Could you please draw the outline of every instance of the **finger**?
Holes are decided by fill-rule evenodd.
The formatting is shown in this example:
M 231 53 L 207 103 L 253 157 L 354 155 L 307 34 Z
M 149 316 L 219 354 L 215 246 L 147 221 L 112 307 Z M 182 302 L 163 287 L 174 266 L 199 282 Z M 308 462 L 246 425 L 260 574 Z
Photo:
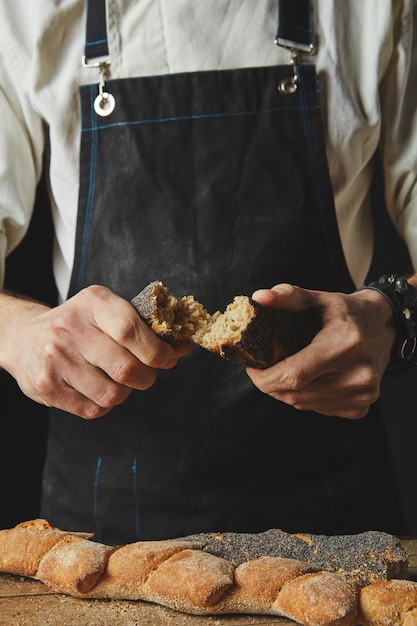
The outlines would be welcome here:
M 102 406 L 96 403 L 90 398 L 84 395 L 77 390 L 69 386 L 61 387 L 60 394 L 54 397 L 50 403 L 43 403 L 49 405 L 87 420 L 96 419 L 105 415 L 111 411 L 114 405 L 106 406 Z
M 88 296 L 95 300 L 92 307 L 94 324 L 104 333 L 110 336 L 118 344 L 123 346 L 127 349 L 143 363 L 150 367 L 157 368 L 172 368 L 177 362 L 177 356 L 173 347 L 160 339 L 156 335 L 139 316 L 132 305 L 109 290 L 98 286 L 88 287 Z
M 300 392 L 271 392 L 270 396 L 300 411 L 313 411 L 328 416 L 352 419 L 360 419 L 366 415 L 372 402 L 369 396 L 365 393 L 356 394 L 351 393 L 341 394 L 331 394 L 328 396 L 315 392 L 311 394 L 304 390 Z
M 53 405 L 67 410 L 68 406 L 63 407 L 61 399 L 64 393 L 68 397 L 70 388 L 97 406 L 107 410 L 125 400 L 130 393 L 132 388 L 147 389 L 156 381 L 156 370 L 143 364 L 126 349 L 96 328 L 89 326 L 89 330 L 85 333 L 81 345 L 69 340 L 62 334 L 55 335 L 53 340 L 44 345 L 36 366 L 28 372 L 24 384 L 27 389 L 21 388 L 25 393 L 49 406 Z M 38 397 L 33 397 L 34 392 Z
M 264 386 L 259 387 L 261 391 L 301 411 L 315 411 L 325 415 L 357 419 L 363 417 L 368 411 L 370 406 L 378 399 L 380 391 L 375 377 L 370 376 L 361 367 L 357 371 L 344 374 L 332 374 L 323 376 L 300 388 L 296 386 L 284 389 L 272 386 L 267 392 Z
M 111 380 L 124 387 L 134 388 L 140 390 L 146 390 L 154 384 L 158 370 L 145 364 L 140 360 L 129 350 L 119 344 L 106 334 L 100 333 L 99 343 L 91 341 L 84 344 L 81 353 L 82 361 L 76 369 L 70 383 L 100 404 L 98 394 L 104 382 Z M 113 391 L 108 384 L 110 395 Z M 77 378 L 74 382 L 74 374 Z M 99 344 L 100 349 L 96 350 Z M 91 393 L 87 391 L 91 388 Z
M 188 355 L 191 350 L 192 349 L 194 344 L 191 340 L 186 340 L 180 342 L 174 346 L 174 349 L 178 357 L 182 357 Z
M 62 382 L 66 387 L 67 394 L 75 392 L 85 400 L 88 407 L 91 403 L 90 411 L 109 411 L 115 406 L 124 402 L 131 392 L 131 387 L 116 383 L 105 374 L 96 368 L 84 368 L 84 376 L 80 378 L 78 369 L 74 378 L 69 377 Z
M 26 395 L 35 401 L 48 407 L 53 407 L 86 419 L 94 419 L 102 416 L 106 414 L 112 409 L 114 405 L 123 401 L 130 394 L 131 390 L 127 388 L 124 389 L 124 393 L 120 395 L 121 387 L 118 391 L 118 394 L 113 396 L 108 393 L 99 392 L 91 387 L 88 388 L 89 395 L 85 395 L 81 391 L 62 379 L 54 381 L 48 380 L 45 386 L 37 382 Z M 96 396 L 99 402 L 94 401 L 91 396 Z M 95 377 L 93 383 L 96 385 Z M 25 392 L 24 388 L 21 389 Z
M 299 390 L 318 378 L 326 374 L 337 373 L 336 366 L 333 366 L 333 359 L 328 353 L 323 360 L 323 350 L 316 337 L 307 347 L 279 362 L 269 368 L 263 370 L 251 368 L 247 368 L 247 373 L 256 386 L 266 393 L 270 394 L 275 390 L 286 391 Z M 312 345 L 316 342 L 315 346 Z
M 257 290 L 252 294 L 252 298 L 261 304 L 274 308 L 297 311 L 301 310 L 312 304 L 312 299 L 308 290 L 302 289 L 293 285 L 285 283 L 282 283 L 269 289 L 261 289 Z M 318 296 L 318 292 L 316 292 L 316 301 Z

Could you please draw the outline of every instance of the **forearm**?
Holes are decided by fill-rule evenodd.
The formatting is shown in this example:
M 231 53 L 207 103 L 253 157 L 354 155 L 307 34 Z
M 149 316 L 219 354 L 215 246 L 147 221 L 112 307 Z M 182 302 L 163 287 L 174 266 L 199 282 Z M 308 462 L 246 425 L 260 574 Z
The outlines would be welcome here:
M 0 295 L 0 367 L 6 370 L 11 374 L 16 377 L 16 365 L 19 361 L 16 357 L 19 351 L 21 343 L 26 341 L 25 337 L 32 333 L 31 324 L 42 313 L 50 308 L 45 305 L 24 297 L 17 296 L 1 290 Z

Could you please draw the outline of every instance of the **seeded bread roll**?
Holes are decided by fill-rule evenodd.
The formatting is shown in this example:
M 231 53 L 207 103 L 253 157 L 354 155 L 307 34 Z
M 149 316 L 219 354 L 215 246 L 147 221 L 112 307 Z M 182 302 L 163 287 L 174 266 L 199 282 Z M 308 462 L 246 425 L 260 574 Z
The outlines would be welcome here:
M 183 340 L 191 340 L 198 345 L 231 361 L 260 369 L 265 369 L 308 345 L 318 331 L 317 323 L 308 313 L 283 311 L 264 306 L 244 295 L 236 296 L 223 313 L 217 312 L 210 315 L 201 303 L 197 302 L 192 295 L 177 298 L 159 281 L 154 281 L 145 287 L 131 302 L 141 317 L 159 337 L 173 344 Z

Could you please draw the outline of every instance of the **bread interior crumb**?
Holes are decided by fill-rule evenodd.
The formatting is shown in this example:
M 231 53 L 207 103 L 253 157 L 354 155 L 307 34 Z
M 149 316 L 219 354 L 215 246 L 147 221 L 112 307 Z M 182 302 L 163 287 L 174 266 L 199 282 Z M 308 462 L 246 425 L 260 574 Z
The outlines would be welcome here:
M 235 343 L 240 341 L 242 333 L 246 330 L 248 324 L 253 317 L 254 309 L 247 296 L 236 296 L 228 306 L 223 314 L 218 311 L 211 315 L 207 311 L 202 304 L 195 300 L 194 296 L 190 295 L 178 298 L 169 292 L 164 286 L 160 285 L 156 295 L 157 299 L 156 311 L 158 328 L 168 333 L 176 340 L 191 340 L 207 349 L 213 349 L 227 343 Z
M 236 296 L 233 301 L 227 307 L 224 313 L 216 312 L 211 318 L 210 323 L 196 333 L 193 340 L 210 350 L 215 346 L 219 346 L 238 343 L 241 339 L 242 334 L 246 329 L 254 314 L 254 308 L 250 302 L 249 298 L 245 296 Z

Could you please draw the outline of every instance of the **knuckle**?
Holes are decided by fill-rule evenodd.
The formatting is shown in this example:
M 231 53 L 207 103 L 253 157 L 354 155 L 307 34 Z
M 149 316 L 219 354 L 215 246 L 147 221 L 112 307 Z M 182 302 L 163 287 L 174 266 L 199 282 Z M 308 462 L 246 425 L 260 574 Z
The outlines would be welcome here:
M 159 351 L 153 352 L 148 354 L 146 360 L 146 364 L 151 370 L 162 369 L 170 369 L 177 361 L 176 357 L 170 358 L 168 363 L 165 351 Z
M 87 299 L 93 299 L 99 301 L 107 301 L 110 293 L 110 290 L 106 287 L 102 285 L 93 284 L 95 285 L 90 285 L 81 290 L 78 294 L 80 298 Z
M 123 317 L 117 325 L 116 337 L 115 338 L 118 342 L 123 344 L 137 338 L 138 332 L 138 328 L 137 321 L 136 317 Z
M 99 409 L 110 409 L 115 406 L 122 403 L 130 393 L 130 389 L 125 386 L 120 385 L 116 384 L 109 384 L 102 390 L 101 394 L 97 395 L 94 399 L 95 403 L 98 405 Z
M 347 356 L 353 356 L 363 354 L 365 351 L 366 347 L 364 338 L 357 327 L 349 325 L 349 329 L 345 329 L 345 331 L 342 336 L 339 344 L 342 348 L 343 354 Z
M 40 359 L 45 369 L 49 369 L 52 367 L 52 363 L 61 355 L 61 350 L 58 343 L 57 339 L 54 337 L 50 337 L 48 341 L 45 341 L 42 347 L 40 355 Z
M 359 386 L 363 393 L 366 400 L 373 402 L 377 400 L 380 394 L 380 379 L 377 372 L 374 367 L 370 363 L 362 368 L 361 381 Z
M 110 411 L 112 407 L 103 407 L 96 405 L 92 403 L 88 403 L 87 405 L 80 408 L 77 414 L 84 419 L 89 420 L 94 420 L 106 414 Z
M 110 374 L 111 378 L 118 384 L 120 389 L 124 389 L 133 387 L 144 390 L 147 389 L 153 385 L 156 379 L 156 366 L 154 367 L 142 363 L 138 364 L 136 360 L 125 359 L 114 365 Z
M 46 402 L 49 398 L 54 388 L 54 384 L 52 374 L 49 368 L 43 367 L 39 367 L 33 375 L 32 382 L 33 388 L 40 398 L 41 397 Z
M 110 374 L 111 378 L 116 382 L 122 385 L 129 385 L 133 378 L 136 372 L 137 368 L 137 364 L 132 360 L 124 358 L 112 364 L 112 368 Z
M 293 369 L 287 371 L 285 377 L 283 381 L 283 385 L 294 398 L 298 397 L 298 394 L 293 392 L 299 392 L 304 385 L 304 376 L 302 370 L 296 369 L 298 370 Z

